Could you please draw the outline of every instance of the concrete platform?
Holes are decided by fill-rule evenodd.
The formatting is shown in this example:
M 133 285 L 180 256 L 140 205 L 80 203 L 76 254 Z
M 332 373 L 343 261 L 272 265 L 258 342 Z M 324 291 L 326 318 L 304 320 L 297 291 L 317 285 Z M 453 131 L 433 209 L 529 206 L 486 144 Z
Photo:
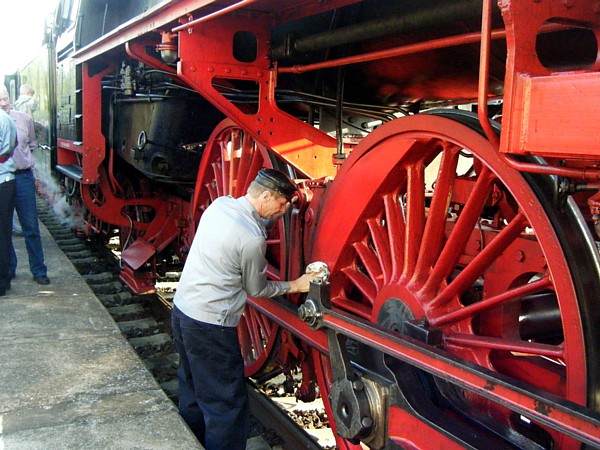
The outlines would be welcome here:
M 12 280 L 12 288 L 5 297 L 0 297 L 0 419 L 0 450 L 139 449 L 203 449 L 179 416 L 175 406 L 164 393 L 119 330 L 114 321 L 74 267 L 58 247 L 44 226 L 40 224 L 50 285 L 40 286 L 34 282 L 28 268 L 24 238 L 13 237 L 19 261 L 16 278 Z

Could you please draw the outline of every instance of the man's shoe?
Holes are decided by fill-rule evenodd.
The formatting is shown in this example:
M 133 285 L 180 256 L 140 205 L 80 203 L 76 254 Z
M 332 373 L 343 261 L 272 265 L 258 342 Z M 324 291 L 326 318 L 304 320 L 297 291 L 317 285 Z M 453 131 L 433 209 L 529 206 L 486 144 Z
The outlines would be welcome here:
M 50 284 L 50 282 L 49 278 L 45 275 L 44 276 L 40 276 L 34 277 L 34 281 L 39 284 L 42 285 L 46 285 Z

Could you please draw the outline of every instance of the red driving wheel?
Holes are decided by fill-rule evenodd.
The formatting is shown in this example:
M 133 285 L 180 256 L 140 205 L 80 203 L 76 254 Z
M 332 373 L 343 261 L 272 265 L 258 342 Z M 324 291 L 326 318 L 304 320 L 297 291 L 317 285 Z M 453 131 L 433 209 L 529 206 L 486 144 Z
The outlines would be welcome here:
M 245 195 L 247 188 L 261 168 L 273 168 L 265 147 L 259 144 L 249 135 L 227 118 L 217 126 L 209 138 L 201 160 L 196 186 L 193 209 L 197 222 L 205 209 L 219 196 L 230 195 L 236 198 Z M 265 367 L 278 338 L 279 326 L 248 305 L 237 328 L 245 364 L 245 376 L 258 375 Z M 285 247 L 282 241 L 284 235 L 283 224 L 280 220 L 270 232 L 267 242 L 268 275 L 272 279 L 280 280 L 280 273 L 285 273 Z
M 529 180 L 507 166 L 477 129 L 477 121 L 469 116 L 444 117 L 425 114 L 395 120 L 378 128 L 353 151 L 330 188 L 312 251 L 313 259 L 327 261 L 331 270 L 331 296 L 334 307 L 395 332 L 402 332 L 405 320 L 423 319 L 429 326 L 441 330 L 443 350 L 570 401 L 596 408 L 594 393 L 598 391 L 597 357 L 598 333 L 585 316 L 600 291 L 597 277 L 586 274 L 597 262 L 592 243 L 586 242 L 586 231 L 574 210 L 556 217 L 546 212 L 556 208 L 543 180 Z M 414 407 L 435 429 L 459 429 L 461 423 L 492 423 L 491 428 L 512 436 L 518 446 L 527 443 L 543 447 L 579 448 L 577 441 L 527 420 L 502 406 L 413 369 L 409 372 L 390 360 L 383 364 L 373 348 L 371 361 L 363 355 L 370 350 L 358 347 L 352 351 L 367 377 L 395 375 L 395 389 L 416 401 Z M 392 404 L 387 409 L 386 435 L 407 448 L 437 448 L 433 443 L 457 445 L 444 435 L 391 418 L 403 416 L 405 408 Z M 318 373 L 322 392 L 329 393 L 332 388 L 330 361 L 323 355 Z M 322 395 L 331 418 L 348 414 L 333 410 L 326 393 Z M 338 437 L 339 448 L 354 446 Z M 409 388 L 404 383 L 410 376 L 416 381 Z

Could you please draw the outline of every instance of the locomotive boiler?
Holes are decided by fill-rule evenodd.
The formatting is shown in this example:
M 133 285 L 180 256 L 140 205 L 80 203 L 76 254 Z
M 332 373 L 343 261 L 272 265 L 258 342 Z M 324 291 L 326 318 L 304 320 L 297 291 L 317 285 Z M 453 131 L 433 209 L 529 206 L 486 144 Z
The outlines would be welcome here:
M 276 280 L 297 277 L 312 260 L 328 264 L 330 279 L 313 285 L 308 295 L 272 300 L 250 298 L 239 329 L 248 377 L 301 370 L 302 382 L 295 395 L 306 401 L 321 395 L 340 449 L 485 448 L 568 449 L 600 447 L 600 264 L 597 245 L 600 217 L 599 60 L 600 8 L 596 0 L 194 0 L 61 0 L 48 41 L 55 52 L 55 166 L 72 201 L 83 205 L 86 232 L 102 239 L 119 238 L 123 280 L 136 292 L 149 292 L 167 268 L 183 264 L 202 211 L 219 195 L 241 196 L 260 168 L 278 168 L 299 182 L 301 199 L 268 237 L 269 276 Z

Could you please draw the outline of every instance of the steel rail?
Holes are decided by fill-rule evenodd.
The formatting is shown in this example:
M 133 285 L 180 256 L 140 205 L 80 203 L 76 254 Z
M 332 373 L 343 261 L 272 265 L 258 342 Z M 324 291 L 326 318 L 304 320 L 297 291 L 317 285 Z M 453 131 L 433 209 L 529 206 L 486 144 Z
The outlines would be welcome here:
M 261 393 L 251 381 L 247 381 L 247 386 L 249 395 L 251 415 L 254 415 L 261 424 L 276 431 L 277 435 L 284 441 L 284 448 L 295 449 L 322 450 L 322 448 L 314 438 L 312 437 L 294 421 L 272 401 L 265 395 Z

